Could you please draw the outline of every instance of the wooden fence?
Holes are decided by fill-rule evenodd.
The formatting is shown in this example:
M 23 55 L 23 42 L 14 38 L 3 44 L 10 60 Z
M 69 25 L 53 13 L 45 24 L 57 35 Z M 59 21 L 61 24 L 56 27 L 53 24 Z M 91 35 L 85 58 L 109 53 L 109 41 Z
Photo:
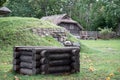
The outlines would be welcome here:
M 99 36 L 99 32 L 97 31 L 80 31 L 80 38 L 83 39 L 97 39 Z

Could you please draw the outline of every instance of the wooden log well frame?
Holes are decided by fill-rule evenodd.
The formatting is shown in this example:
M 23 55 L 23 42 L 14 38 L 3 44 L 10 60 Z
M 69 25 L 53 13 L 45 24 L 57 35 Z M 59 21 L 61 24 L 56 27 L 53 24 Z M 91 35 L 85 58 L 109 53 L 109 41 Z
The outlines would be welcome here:
M 61 48 L 55 47 L 49 47 L 33 46 L 16 46 L 15 48 L 14 46 L 13 53 L 14 51 L 13 56 L 13 70 L 18 73 L 23 74 L 29 75 L 38 74 L 52 74 L 63 73 L 61 74 L 66 73 L 72 73 L 79 72 L 80 70 L 80 63 L 79 58 L 80 48 L 78 47 L 65 47 Z

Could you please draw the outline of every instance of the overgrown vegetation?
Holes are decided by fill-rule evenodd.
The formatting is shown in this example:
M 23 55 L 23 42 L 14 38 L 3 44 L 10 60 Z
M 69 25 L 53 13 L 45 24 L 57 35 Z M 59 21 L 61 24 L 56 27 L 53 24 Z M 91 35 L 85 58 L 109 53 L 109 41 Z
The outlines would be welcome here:
M 114 35 L 114 31 L 113 33 L 112 28 L 105 28 L 103 29 L 99 28 L 100 32 L 100 38 L 103 39 L 109 39 L 113 37 Z
M 5 0 L 0 0 L 0 7 L 4 5 L 3 4 L 7 1 Z

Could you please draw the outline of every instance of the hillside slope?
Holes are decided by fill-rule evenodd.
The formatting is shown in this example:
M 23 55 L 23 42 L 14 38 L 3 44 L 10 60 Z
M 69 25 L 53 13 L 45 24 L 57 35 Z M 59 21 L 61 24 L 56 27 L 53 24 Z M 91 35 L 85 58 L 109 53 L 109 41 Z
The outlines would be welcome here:
M 31 46 L 40 45 L 38 46 L 42 45 L 40 46 L 45 45 L 43 46 L 50 45 L 48 46 L 52 45 L 59 46 L 61 45 L 55 40 L 51 37 L 49 36 L 45 37 L 41 37 L 32 33 L 30 30 L 32 28 L 40 27 L 41 28 L 61 28 L 57 26 L 55 26 L 55 25 L 48 22 L 44 21 L 34 18 L 30 18 L 14 17 L 8 17 L 4 18 L 0 18 L 0 45 L 1 43 L 0 48 L 7 46 L 23 45 L 33 45 Z M 54 42 L 54 44 L 51 43 Z

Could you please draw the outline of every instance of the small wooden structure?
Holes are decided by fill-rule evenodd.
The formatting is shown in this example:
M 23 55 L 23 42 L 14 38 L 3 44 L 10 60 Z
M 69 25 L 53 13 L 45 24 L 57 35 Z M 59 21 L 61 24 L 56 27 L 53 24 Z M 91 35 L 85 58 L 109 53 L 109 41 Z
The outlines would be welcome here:
M 87 39 L 85 40 L 90 39 L 94 39 L 94 40 L 98 39 L 99 36 L 99 32 L 97 31 L 81 31 L 80 34 L 81 39 Z
M 0 7 L 0 15 L 6 15 L 12 12 L 11 11 L 11 10 L 6 7 Z
M 14 56 L 13 63 L 13 70 L 18 73 L 29 75 L 38 74 L 55 74 L 72 73 L 79 72 L 80 65 L 79 60 L 79 54 L 80 50 L 79 47 L 66 47 L 62 48 L 54 47 L 48 47 L 32 46 L 16 46 L 15 48 L 14 46 L 14 51 L 13 58 Z
M 58 15 L 46 16 L 41 18 L 42 20 L 46 20 L 51 22 L 57 25 L 65 28 L 71 33 L 76 36 L 79 36 L 80 32 L 83 28 L 79 23 L 73 20 L 66 14 L 62 14 Z

